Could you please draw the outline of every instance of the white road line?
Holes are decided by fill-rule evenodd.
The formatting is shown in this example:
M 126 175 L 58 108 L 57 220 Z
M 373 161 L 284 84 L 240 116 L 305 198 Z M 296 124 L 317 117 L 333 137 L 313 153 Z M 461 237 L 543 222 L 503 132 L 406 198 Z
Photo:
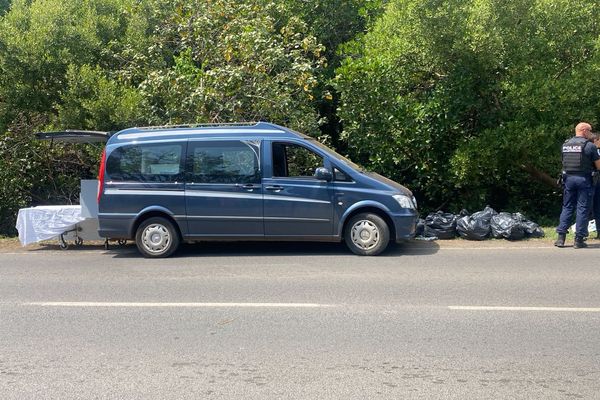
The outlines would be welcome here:
M 295 303 L 233 303 L 187 302 L 26 302 L 20 304 L 23 306 L 46 307 L 94 307 L 99 308 L 103 307 L 110 308 L 325 308 L 344 307 L 344 304 Z M 448 310 L 461 311 L 528 311 L 551 312 L 582 312 L 593 313 L 600 312 L 600 307 L 550 307 L 528 306 L 447 306 Z
M 451 310 L 476 311 L 534 311 L 557 312 L 600 312 L 600 308 L 584 307 L 529 307 L 507 306 L 447 306 Z
M 147 307 L 197 308 L 223 307 L 238 308 L 323 308 L 334 307 L 334 305 L 327 304 L 305 303 L 200 303 L 192 302 L 179 303 L 147 302 L 28 302 L 21 305 L 26 306 L 55 307 Z

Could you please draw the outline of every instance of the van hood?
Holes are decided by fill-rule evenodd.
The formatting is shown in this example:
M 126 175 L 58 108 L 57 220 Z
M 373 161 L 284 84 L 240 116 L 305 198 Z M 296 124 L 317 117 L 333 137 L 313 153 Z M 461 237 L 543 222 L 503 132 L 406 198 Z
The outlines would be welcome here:
M 392 180 L 374 172 L 365 172 L 365 175 L 374 180 L 387 186 L 392 190 L 397 191 L 401 194 L 408 195 L 406 196 L 412 197 L 413 195 L 409 189 L 402 185 Z

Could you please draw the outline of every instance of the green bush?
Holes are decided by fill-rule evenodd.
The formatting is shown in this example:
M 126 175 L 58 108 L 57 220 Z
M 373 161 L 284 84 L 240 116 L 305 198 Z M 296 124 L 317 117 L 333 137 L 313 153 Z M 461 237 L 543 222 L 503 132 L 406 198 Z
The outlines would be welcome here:
M 600 4 L 593 0 L 343 0 L 284 1 L 261 0 L 17 0 L 0 2 L 0 233 L 14 233 L 14 220 L 18 208 L 34 204 L 76 202 L 80 177 L 95 177 L 100 146 L 64 146 L 33 141 L 33 131 L 72 128 L 113 131 L 136 125 L 268 120 L 308 133 L 330 143 L 370 169 L 406 184 L 415 191 L 423 212 L 441 208 L 453 211 L 466 207 L 474 211 L 488 204 L 501 210 L 526 212 L 531 218 L 556 218 L 561 201 L 551 183 L 560 170 L 559 146 L 581 119 L 600 124 L 600 22 Z
M 0 138 L 0 233 L 14 233 L 14 220 L 18 208 L 38 204 L 69 203 L 77 201 L 79 179 L 96 176 L 99 146 L 81 146 L 38 143 L 33 140 L 34 131 L 73 128 L 112 131 L 135 125 L 266 120 L 286 125 L 312 135 L 319 135 L 319 117 L 314 100 L 318 78 L 325 65 L 324 48 L 310 32 L 304 21 L 292 12 L 292 2 L 280 3 L 263 0 L 142 0 L 91 0 L 82 2 L 71 0 L 16 0 L 0 21 L 0 130 Z
M 346 59 L 337 71 L 337 86 L 341 96 L 339 112 L 344 128 L 343 137 L 347 142 L 351 156 L 368 167 L 405 183 L 414 190 L 425 209 L 443 208 L 457 210 L 463 207 L 474 209 L 490 204 L 500 209 L 525 211 L 531 215 L 556 215 L 561 204 L 551 183 L 560 170 L 559 145 L 573 133 L 576 122 L 587 120 L 593 124 L 600 122 L 600 81 L 597 76 L 600 65 L 599 40 L 600 26 L 594 17 L 600 15 L 600 4 L 593 0 L 502 1 L 498 0 L 392 0 L 370 33 L 345 47 Z
M 17 119 L 6 133 L 0 137 L 0 233 L 11 235 L 16 233 L 15 225 L 18 209 L 29 206 L 55 204 L 77 204 L 79 200 L 79 193 L 80 179 L 93 179 L 97 174 L 97 168 L 100 152 L 100 147 L 91 145 L 62 145 L 34 140 L 31 132 L 41 125 L 40 118 L 30 121 Z

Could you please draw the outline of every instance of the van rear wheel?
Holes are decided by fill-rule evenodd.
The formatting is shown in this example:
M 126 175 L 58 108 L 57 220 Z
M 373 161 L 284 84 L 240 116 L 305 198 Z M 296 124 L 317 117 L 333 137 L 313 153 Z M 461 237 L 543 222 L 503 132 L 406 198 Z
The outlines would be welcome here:
M 139 226 L 136 232 L 136 244 L 139 251 L 144 257 L 151 258 L 163 258 L 169 256 L 178 249 L 180 242 L 179 233 L 177 229 L 168 219 L 160 217 L 152 217 L 142 222 Z
M 351 218 L 347 223 L 344 236 L 346 244 L 354 254 L 374 256 L 382 253 L 388 246 L 390 238 L 390 230 L 387 224 L 381 217 L 376 214 L 370 213 L 361 213 Z

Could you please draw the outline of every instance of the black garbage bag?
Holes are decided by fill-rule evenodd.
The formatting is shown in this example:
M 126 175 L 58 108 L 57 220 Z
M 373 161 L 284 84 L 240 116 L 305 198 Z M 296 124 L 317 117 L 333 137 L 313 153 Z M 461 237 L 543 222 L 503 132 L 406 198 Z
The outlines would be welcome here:
M 452 239 L 456 237 L 456 222 L 457 218 L 456 215 L 449 213 L 444 213 L 440 211 L 428 215 L 425 220 L 425 228 L 424 233 L 426 237 L 438 237 L 438 239 Z
M 425 220 L 424 220 L 421 218 L 419 218 L 417 222 L 416 227 L 415 236 L 419 237 L 420 236 L 424 236 L 425 226 Z
M 532 221 L 527 219 L 523 216 L 519 214 L 521 216 L 522 226 L 524 230 L 525 234 L 526 237 L 533 238 L 542 238 L 546 235 L 545 234 L 542 228 L 536 223 Z
M 522 220 L 523 220 L 521 214 L 514 214 L 503 212 L 491 217 L 491 236 L 498 239 L 503 238 L 510 240 L 519 240 L 525 238 L 525 231 Z
M 497 214 L 495 210 L 488 206 L 484 210 L 475 213 L 469 216 L 465 216 L 457 220 L 457 233 L 462 237 L 468 240 L 485 240 L 491 234 L 491 220 L 493 216 Z

